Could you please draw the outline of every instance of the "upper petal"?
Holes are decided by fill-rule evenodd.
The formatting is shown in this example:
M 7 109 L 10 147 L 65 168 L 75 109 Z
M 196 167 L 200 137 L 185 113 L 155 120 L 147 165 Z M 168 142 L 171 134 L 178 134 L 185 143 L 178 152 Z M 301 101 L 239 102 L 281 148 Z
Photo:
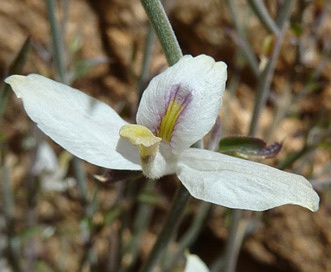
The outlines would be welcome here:
M 23 100 L 24 107 L 31 119 L 35 122 L 42 131 L 67 150 L 76 156 L 93 164 L 107 168 L 117 169 L 140 170 L 138 151 L 131 145 L 126 143 L 119 135 L 119 129 L 127 123 L 111 108 L 105 104 L 77 90 L 39 75 L 32 74 L 28 76 L 21 76 L 15 75 L 10 77 L 5 80 L 6 83 L 10 84 L 17 96 Z
M 206 135 L 213 125 L 220 110 L 222 102 L 222 97 L 225 87 L 225 83 L 227 76 L 225 62 L 215 62 L 213 58 L 205 55 L 200 55 L 196 57 L 186 55 L 179 60 L 176 64 L 170 67 L 152 80 L 143 95 L 137 114 L 137 123 L 148 127 L 155 135 L 160 137 L 169 142 L 173 153 L 178 154 Z
M 202 200 L 231 208 L 246 209 L 250 210 L 261 211 L 286 204 L 294 204 L 302 206 L 314 211 L 318 210 L 319 202 L 319 198 L 316 192 L 312 188 L 311 184 L 303 177 L 298 175 L 289 173 L 258 163 L 232 157 L 218 153 L 205 150 L 190 148 L 182 153 L 179 159 L 177 173 L 179 178 L 191 194 L 195 197 Z

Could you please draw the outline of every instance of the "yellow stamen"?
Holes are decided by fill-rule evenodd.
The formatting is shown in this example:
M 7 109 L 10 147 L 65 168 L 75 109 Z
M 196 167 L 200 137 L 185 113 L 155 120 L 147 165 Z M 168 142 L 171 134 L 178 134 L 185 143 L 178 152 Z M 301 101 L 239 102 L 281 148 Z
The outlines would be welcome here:
M 121 137 L 127 139 L 134 145 L 139 146 L 139 150 L 142 164 L 151 162 L 155 157 L 158 150 L 158 146 L 162 139 L 153 135 L 153 134 L 147 127 L 139 125 L 127 124 L 129 125 L 125 125 L 121 128 L 119 133 Z

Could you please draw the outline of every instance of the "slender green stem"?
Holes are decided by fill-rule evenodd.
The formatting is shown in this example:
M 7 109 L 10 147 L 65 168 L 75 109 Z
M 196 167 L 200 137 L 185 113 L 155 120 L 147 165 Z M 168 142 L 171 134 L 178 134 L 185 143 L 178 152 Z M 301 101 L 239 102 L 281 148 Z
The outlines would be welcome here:
M 16 241 L 17 240 L 15 232 L 14 202 L 13 195 L 9 174 L 9 170 L 7 166 L 4 161 L 4 154 L 0 153 L 1 157 L 1 169 L 0 167 L 3 188 L 4 210 L 6 218 L 6 227 L 7 233 L 6 237 L 7 243 L 7 257 L 10 265 L 14 272 L 18 272 L 22 271 L 21 263 L 20 258 L 18 253 L 19 251 Z
M 85 249 L 80 264 L 81 269 L 86 263 L 92 271 L 95 263 L 95 252 L 93 246 L 93 232 L 90 228 L 89 221 L 93 215 L 91 212 L 92 206 L 88 198 L 88 192 L 86 186 L 87 179 L 84 167 L 81 160 L 76 157 L 72 160 L 80 194 L 80 200 L 84 209 L 84 219 L 81 231 L 84 238 L 84 247 Z M 69 83 L 66 64 L 64 39 L 63 37 L 66 29 L 66 25 L 68 17 L 68 1 L 63 1 L 63 19 L 61 24 L 56 17 L 56 13 L 55 0 L 45 0 L 50 24 L 51 35 L 52 37 L 56 72 L 61 82 L 65 84 Z
M 243 239 L 246 233 L 246 229 L 249 219 L 243 220 L 243 210 L 233 210 L 232 214 L 232 218 L 230 228 L 230 232 L 228 240 L 231 241 L 226 244 L 225 252 L 225 256 L 224 263 L 220 258 L 221 262 L 216 263 L 214 267 L 210 270 L 215 272 L 220 270 L 218 266 L 219 265 L 223 266 L 223 262 L 224 264 L 224 269 L 221 270 L 224 272 L 233 272 L 236 270 L 236 266 Z
M 138 89 L 140 99 L 141 97 L 146 86 L 145 86 L 148 79 L 149 74 L 149 70 L 152 57 L 152 52 L 154 44 L 155 38 L 155 33 L 152 27 L 149 27 L 148 33 L 147 35 L 144 53 L 144 56 L 142 65 L 142 69 L 140 77 L 138 81 Z
M 268 96 L 272 78 L 274 72 L 277 59 L 278 59 L 285 30 L 285 23 L 288 21 L 293 4 L 293 0 L 285 1 L 277 17 L 276 21 L 277 27 L 281 30 L 279 34 L 276 38 L 276 43 L 275 43 L 271 57 L 268 62 L 259 79 L 257 87 L 257 97 L 255 103 L 249 131 L 249 135 L 255 135 L 257 130 L 258 125 L 261 112 L 265 105 Z M 225 255 L 226 257 L 224 271 L 229 272 L 235 271 L 239 251 L 241 246 L 242 236 L 245 232 L 245 229 L 239 228 L 242 217 L 242 210 L 234 210 L 232 215 L 233 217 L 229 237 L 227 244 Z M 245 223 L 244 226 L 248 226 Z
M 249 134 L 251 136 L 255 135 L 257 130 L 261 113 L 266 103 L 269 93 L 273 74 L 279 54 L 281 46 L 282 40 L 282 35 L 277 38 L 272 55 L 261 75 L 258 82 L 257 89 L 257 95 L 255 100 L 255 104 L 250 125 Z
M 88 204 L 88 194 L 86 185 L 86 181 L 87 179 L 84 167 L 81 160 L 79 158 L 75 157 L 73 157 L 72 164 L 73 162 L 73 167 L 76 179 L 77 179 L 77 183 L 80 195 L 81 204 L 86 205 L 87 202 Z
M 283 39 L 285 32 L 285 24 L 290 16 L 291 8 L 293 4 L 293 0 L 285 1 L 281 9 L 277 18 L 277 25 L 281 30 L 279 34 L 276 38 L 276 41 L 273 50 L 272 54 L 268 62 L 259 79 L 257 87 L 257 96 L 255 102 L 254 109 L 252 117 L 249 131 L 249 135 L 254 136 L 256 132 L 261 112 L 265 105 L 270 91 L 270 88 L 276 64 L 280 51 Z
M 55 1 L 53 0 L 45 0 L 49 19 L 50 25 L 51 34 L 53 42 L 53 46 L 56 69 L 56 70 L 61 81 L 62 82 L 66 84 L 68 83 L 68 79 L 66 71 L 65 56 L 65 51 L 64 46 L 63 37 L 61 34 L 60 27 L 57 19 L 56 18 L 55 5 Z
M 173 235 L 179 224 L 181 218 L 183 214 L 187 203 L 190 197 L 190 195 L 186 188 L 181 184 L 177 188 L 176 194 L 169 212 L 165 223 L 151 252 L 146 262 L 141 269 L 140 272 L 151 272 L 162 256 L 164 252 L 169 241 Z
M 132 186 L 126 186 L 124 182 L 115 182 L 115 197 L 113 201 L 109 203 L 110 207 L 115 208 L 119 210 L 118 219 L 121 224 L 111 224 L 110 229 L 109 238 L 108 259 L 106 265 L 105 271 L 109 272 L 116 271 L 120 271 L 120 267 L 122 255 L 122 247 L 123 249 L 122 243 L 123 231 L 125 226 L 123 226 L 126 222 L 125 218 L 127 217 L 127 210 L 124 205 L 122 201 L 127 198 L 127 194 L 125 193 L 125 189 L 131 189 Z M 130 184 L 133 182 L 129 180 Z
M 38 223 L 38 215 L 37 211 L 38 201 L 38 197 L 40 189 L 40 180 L 36 174 L 33 170 L 32 166 L 36 162 L 39 145 L 43 137 L 42 133 L 38 130 L 36 126 L 32 126 L 33 130 L 32 137 L 35 139 L 36 145 L 33 145 L 29 150 L 29 157 L 30 167 L 25 179 L 24 184 L 27 194 L 27 209 L 25 213 L 25 220 L 27 229 L 31 229 L 36 227 Z M 37 254 L 35 246 L 37 241 L 37 237 L 29 237 L 25 243 L 23 248 L 24 260 L 24 266 L 23 271 L 34 271 L 37 261 Z
M 248 0 L 248 4 L 250 5 L 252 9 L 255 13 L 265 28 L 270 32 L 274 34 L 278 34 L 279 33 L 279 29 L 275 22 L 270 16 L 270 15 L 265 7 L 265 6 L 262 0 Z
M 28 37 L 23 44 L 18 53 L 16 57 L 10 65 L 8 69 L 8 75 L 19 74 L 21 73 L 25 64 L 30 51 L 31 43 L 31 37 Z M 0 124 L 2 121 L 2 116 L 5 110 L 6 104 L 7 104 L 8 96 L 10 89 L 9 84 L 4 84 L 6 85 L 1 86 L 0 95 Z
M 190 195 L 186 188 L 180 183 L 165 223 L 151 252 L 146 262 L 142 267 L 141 272 L 145 272 L 152 271 L 155 265 L 157 264 L 165 250 L 167 245 L 178 226 L 182 215 L 189 200 Z M 157 35 L 167 59 L 169 65 L 173 65 L 182 57 L 182 53 L 175 35 L 160 0 L 140 0 L 143 6 Z
M 251 47 L 247 41 L 246 35 L 244 30 L 238 19 L 240 17 L 238 13 L 238 11 L 235 4 L 233 0 L 226 0 L 227 5 L 228 5 L 235 29 L 236 29 L 236 36 L 232 35 L 232 36 L 236 43 L 241 49 L 246 59 L 248 64 L 256 76 L 259 76 L 260 73 L 259 68 L 258 62 L 254 53 Z
M 179 45 L 171 25 L 160 0 L 140 0 L 158 37 L 168 62 L 170 66 L 176 63 L 180 58 L 182 56 L 182 52 Z
M 139 255 L 140 243 L 143 237 L 143 236 L 146 231 L 151 219 L 154 208 L 154 206 L 148 203 L 140 203 L 137 214 L 135 216 L 135 220 L 133 224 L 133 232 L 132 237 L 128 246 L 124 253 L 125 254 L 130 253 L 130 266 L 125 269 L 120 270 L 122 271 L 131 271 L 136 264 Z M 155 188 L 153 180 L 147 180 L 145 186 L 142 191 L 144 192 L 151 191 Z
M 69 20 L 70 0 L 61 0 L 61 2 L 60 4 L 62 8 L 61 7 L 62 16 L 60 24 L 59 24 L 61 36 L 64 38 L 67 32 L 67 25 Z M 64 46 L 63 47 L 64 49 Z
M 8 168 L 4 161 L 2 160 L 1 170 L 1 174 L 3 187 L 3 191 L 4 195 L 3 195 L 5 211 L 5 216 L 6 214 L 7 219 L 12 220 L 14 217 L 14 205 L 13 194 L 10 182 L 9 173 Z
M 294 0 L 286 0 L 288 1 L 284 1 L 282 6 L 278 14 L 277 13 L 276 24 L 280 30 L 284 28 L 284 26 L 288 20 L 292 10 L 292 8 L 294 4 Z
M 167 258 L 163 268 L 164 271 L 167 271 L 171 269 L 171 268 L 177 260 L 183 253 L 184 249 L 185 250 L 193 244 L 205 223 L 207 218 L 210 213 L 211 208 L 211 204 L 206 202 L 201 202 L 193 222 L 190 226 L 189 230 L 188 230 L 178 243 L 179 245 L 175 252 L 175 253 L 168 257 Z
M 67 15 L 64 16 L 64 20 L 61 25 L 56 17 L 56 9 L 54 0 L 45 0 L 50 24 L 51 35 L 53 43 L 54 57 L 56 65 L 56 71 L 62 83 L 68 84 L 68 79 L 66 66 L 65 61 L 65 45 L 63 39 L 63 34 L 66 28 Z M 86 176 L 84 168 L 80 159 L 73 157 L 73 164 L 77 180 L 80 193 L 81 200 L 84 205 L 87 205 L 88 200 L 87 199 Z M 65 0 L 64 5 L 64 14 L 68 3 Z
M 282 170 L 287 168 L 294 164 L 297 160 L 301 158 L 308 153 L 316 149 L 316 145 L 309 146 L 305 144 L 302 148 L 302 149 L 296 152 L 289 155 L 277 165 L 277 168 Z

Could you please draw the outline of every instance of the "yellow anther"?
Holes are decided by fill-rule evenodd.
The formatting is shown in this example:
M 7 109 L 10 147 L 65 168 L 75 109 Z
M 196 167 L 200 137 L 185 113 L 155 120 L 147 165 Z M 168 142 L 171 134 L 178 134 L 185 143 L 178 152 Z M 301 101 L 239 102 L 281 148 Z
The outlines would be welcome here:
M 153 135 L 153 134 L 147 127 L 139 125 L 127 124 L 129 125 L 125 125 L 121 128 L 119 133 L 121 137 L 127 139 L 134 145 L 139 146 L 139 150 L 142 163 L 147 163 L 153 160 L 157 152 L 159 143 L 163 140 L 162 139 Z

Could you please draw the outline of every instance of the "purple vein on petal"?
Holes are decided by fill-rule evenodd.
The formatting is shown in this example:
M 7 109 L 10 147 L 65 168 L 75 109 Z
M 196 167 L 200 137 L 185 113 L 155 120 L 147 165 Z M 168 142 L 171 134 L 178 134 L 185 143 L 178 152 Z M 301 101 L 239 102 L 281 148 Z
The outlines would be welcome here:
M 161 118 L 156 132 L 156 136 L 161 137 L 164 141 L 170 142 L 174 131 L 177 125 L 180 120 L 184 115 L 188 106 L 192 100 L 192 91 L 188 87 L 178 84 L 172 86 L 170 92 L 167 93 L 167 97 L 165 97 L 165 110 Z

